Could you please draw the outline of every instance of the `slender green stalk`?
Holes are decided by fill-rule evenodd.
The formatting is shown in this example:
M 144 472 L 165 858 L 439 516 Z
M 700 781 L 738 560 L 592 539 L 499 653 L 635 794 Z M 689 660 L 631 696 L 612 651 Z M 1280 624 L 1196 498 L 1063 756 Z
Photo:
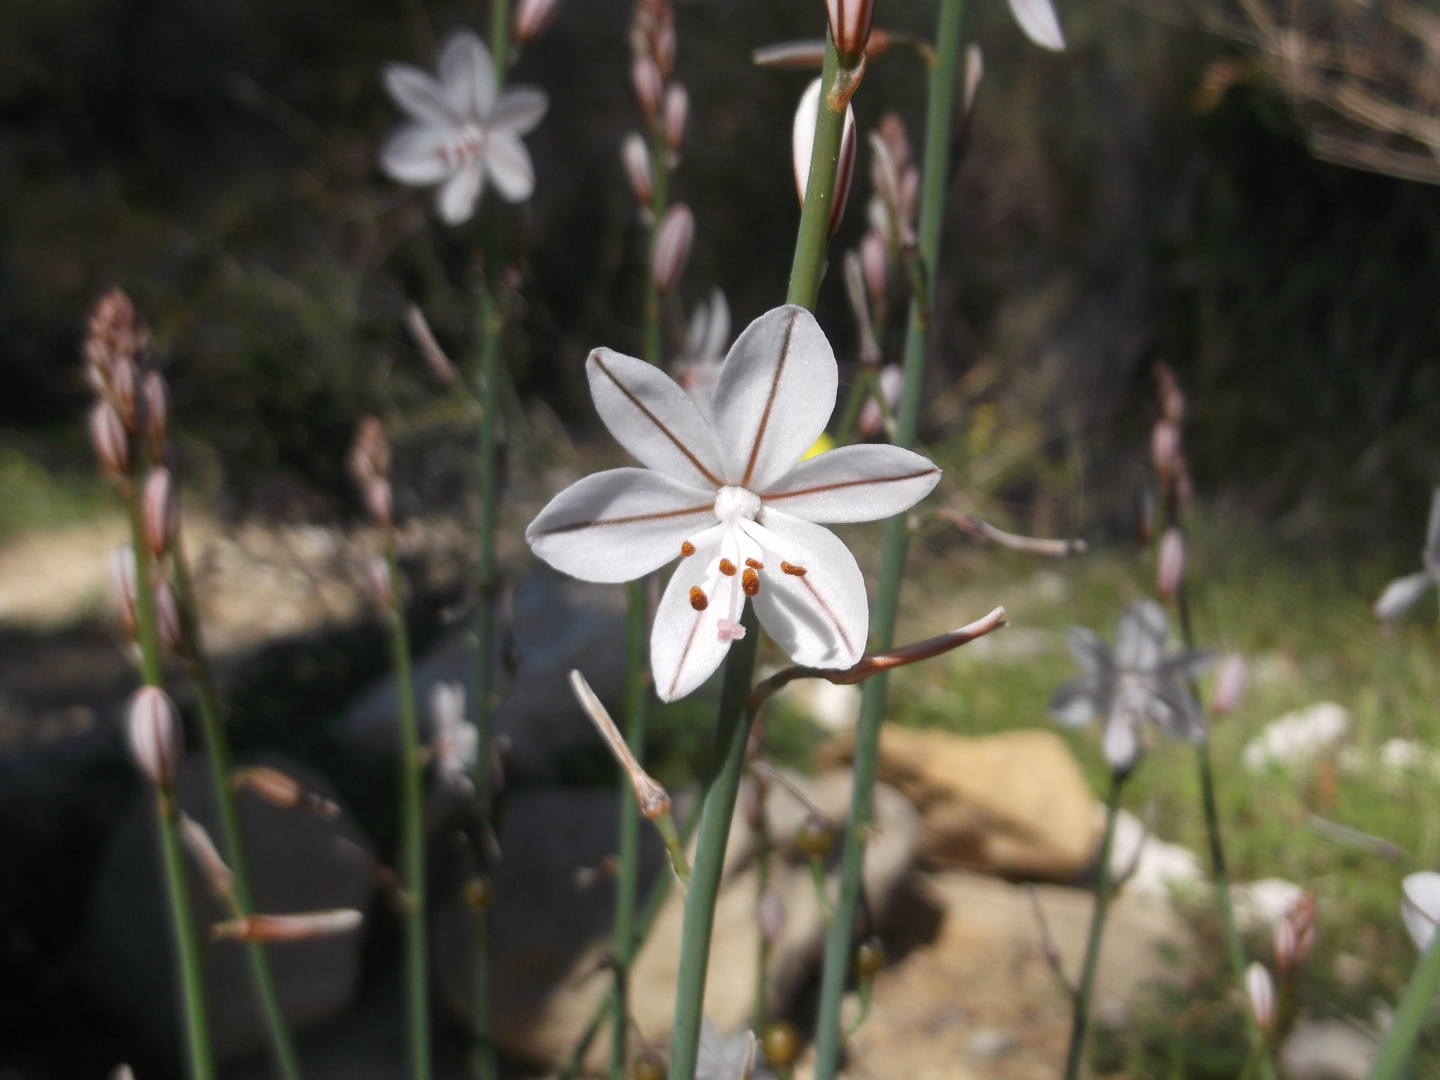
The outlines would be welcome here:
M 756 780 L 758 810 L 755 842 L 756 846 L 757 888 L 756 894 L 757 916 L 763 911 L 763 904 L 770 885 L 772 844 L 766 816 L 765 791 L 768 784 Z M 770 956 L 770 944 L 762 920 L 759 926 L 756 979 L 752 1028 L 757 1033 L 764 1032 L 768 1019 L 768 971 Z
M 695 858 L 683 915 L 674 1026 L 671 1046 L 669 1080 L 694 1080 L 715 905 L 721 881 L 724 857 L 755 712 L 748 705 L 760 632 L 753 605 L 746 604 L 741 620 L 746 634 L 732 646 L 726 661 L 715 743 L 719 765 L 701 808 Z
M 1414 969 L 1391 1025 L 1367 1074 L 1367 1080 L 1403 1080 L 1407 1073 L 1416 1041 L 1423 1026 L 1431 1014 L 1432 1007 L 1440 988 L 1440 933 L 1436 933 Z
M 883 673 L 865 682 L 858 728 L 851 805 L 841 862 L 839 889 L 826 943 L 816 1041 L 816 1080 L 834 1080 L 842 1044 L 841 1009 L 850 964 L 851 940 L 862 882 L 864 857 L 878 758 L 880 728 L 886 708 L 888 677 Z M 918 251 L 928 279 L 934 281 L 939 252 L 952 119 L 960 54 L 964 0 L 940 0 L 936 56 L 930 75 L 918 233 Z M 908 537 L 903 514 L 885 521 L 882 540 L 880 578 L 870 625 L 874 648 L 887 649 L 892 643 Z M 902 395 L 895 442 L 911 447 L 916 440 L 928 350 L 928 324 L 921 296 L 911 298 L 904 355 Z
M 157 810 L 165 878 L 180 978 L 183 1018 L 190 1080 L 213 1080 L 215 1072 L 209 1034 L 201 952 L 194 925 L 173 789 L 161 789 L 157 794 Z M 135 567 L 137 630 L 140 649 L 142 680 L 148 686 L 163 688 L 163 668 L 149 556 L 146 550 L 141 485 L 137 476 L 129 503 L 131 533 Z
M 1124 775 L 1112 773 L 1105 832 L 1100 851 L 1100 860 L 1093 912 L 1082 973 L 1074 998 L 1074 1015 L 1065 1076 L 1067 1080 L 1079 1080 L 1094 981 L 1098 966 L 1103 931 L 1111 895 L 1111 879 L 1110 862 L 1121 795 L 1125 779 Z
M 177 529 L 171 555 L 174 583 L 186 649 L 185 663 L 197 694 L 201 732 L 210 768 L 226 858 L 233 877 L 232 890 L 236 916 L 247 916 L 255 912 L 255 901 L 246 852 L 231 781 L 231 759 L 222 714 L 198 615 L 193 583 L 183 544 L 183 530 Z M 299 1080 L 299 1067 L 295 1046 L 281 1007 L 265 945 L 259 942 L 248 942 L 246 949 L 255 989 L 275 1055 L 277 1067 L 284 1080 Z
M 630 969 L 638 943 L 634 927 L 639 885 L 639 846 L 640 815 L 635 793 L 627 777 L 622 775 L 620 781 L 618 869 L 613 932 L 612 959 L 614 977 L 610 1053 L 611 1076 L 616 1080 L 623 1080 L 628 1058 L 628 982 Z M 647 581 L 642 578 L 630 584 L 628 592 L 627 647 L 627 668 L 625 688 L 625 711 L 627 744 L 637 761 L 643 761 L 645 739 L 647 686 L 644 678 L 646 658 Z
M 845 77 L 838 55 L 827 31 L 825 60 L 822 72 L 822 90 L 808 177 L 793 259 L 787 302 L 810 308 L 814 307 L 825 268 L 825 253 L 830 234 L 829 223 L 835 193 L 846 106 L 842 103 L 838 111 L 830 106 L 830 99 Z
M 399 584 L 401 580 L 393 534 L 387 540 L 387 559 L 394 598 L 391 614 L 391 644 L 399 710 L 400 749 L 400 793 L 402 886 L 405 898 L 405 958 L 407 974 L 407 1010 L 411 1063 L 411 1080 L 429 1080 L 431 1069 L 430 1060 L 423 812 L 423 781 L 409 642 Z

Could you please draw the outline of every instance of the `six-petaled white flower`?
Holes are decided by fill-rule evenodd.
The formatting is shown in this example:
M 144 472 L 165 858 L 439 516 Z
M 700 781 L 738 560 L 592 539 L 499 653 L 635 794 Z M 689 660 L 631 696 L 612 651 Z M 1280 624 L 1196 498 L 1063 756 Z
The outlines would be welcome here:
M 413 121 L 391 136 L 382 153 L 382 167 L 397 182 L 418 186 L 438 185 L 437 210 L 447 224 L 455 225 L 470 219 L 481 195 L 487 173 L 505 200 L 518 203 L 529 198 L 535 185 L 530 156 L 520 137 L 536 127 L 548 109 L 548 98 L 540 88 L 521 86 L 498 95 L 493 60 L 481 39 L 468 29 L 453 32 L 441 51 L 438 80 L 419 68 L 403 63 L 388 64 L 383 75 L 387 91 Z
M 825 429 L 836 400 L 838 370 L 832 349 L 811 313 L 796 305 L 773 309 L 750 324 L 732 346 L 717 379 L 708 422 L 684 391 L 657 367 L 607 349 L 593 351 L 586 366 L 597 411 L 617 440 L 647 468 L 621 468 L 590 475 L 558 494 L 527 528 L 526 538 L 539 557 L 565 573 L 598 583 L 633 580 L 682 557 L 655 611 L 650 660 L 657 694 L 666 702 L 692 692 L 716 669 L 744 630 L 739 618 L 748 597 L 765 631 L 797 664 L 838 669 L 857 663 L 867 642 L 868 610 L 864 581 L 853 555 L 833 533 L 817 524 L 877 520 L 903 511 L 932 491 L 941 470 L 919 454 L 891 445 L 850 445 L 801 461 Z
M 472 772 L 478 760 L 479 746 L 479 729 L 465 717 L 466 696 L 464 687 L 458 683 L 436 683 L 431 692 L 430 701 L 433 730 L 431 750 L 438 778 L 443 785 L 466 794 L 473 790 Z

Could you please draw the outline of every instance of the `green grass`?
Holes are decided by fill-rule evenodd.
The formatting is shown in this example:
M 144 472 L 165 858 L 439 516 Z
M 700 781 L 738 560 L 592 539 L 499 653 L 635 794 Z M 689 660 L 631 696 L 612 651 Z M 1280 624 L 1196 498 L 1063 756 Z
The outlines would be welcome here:
M 0 542 L 33 530 L 59 528 L 83 523 L 115 505 L 113 495 L 99 477 L 81 477 L 53 474 L 17 450 L 0 447 Z

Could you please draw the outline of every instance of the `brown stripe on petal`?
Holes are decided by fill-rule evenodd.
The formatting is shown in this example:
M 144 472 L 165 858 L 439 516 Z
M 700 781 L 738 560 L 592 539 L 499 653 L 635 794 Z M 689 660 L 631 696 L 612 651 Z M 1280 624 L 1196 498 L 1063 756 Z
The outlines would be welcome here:
M 684 669 L 685 663 L 691 650 L 696 634 L 704 618 L 698 612 L 693 621 L 684 647 L 673 678 L 666 693 L 666 700 L 672 700 Z
M 713 505 L 707 504 L 697 507 L 678 510 L 605 519 L 594 519 L 537 531 L 533 536 L 540 537 L 566 533 L 589 528 L 631 524 L 639 522 L 668 520 L 703 513 L 713 513 Z
M 848 651 L 854 654 L 856 650 L 851 642 L 842 624 L 829 604 L 819 593 L 811 582 L 806 578 L 802 576 L 801 581 L 823 613 L 830 621 Z
M 786 328 L 785 335 L 765 406 L 752 448 L 744 475 L 740 486 L 749 487 L 758 459 L 759 454 L 778 392 L 778 386 L 787 360 L 795 322 L 799 314 L 792 312 Z
M 717 488 L 723 486 L 723 482 L 707 469 L 690 449 L 649 410 L 629 388 L 624 385 L 614 373 L 609 370 L 597 354 L 592 354 L 591 359 L 621 392 L 689 461 L 696 470 Z
M 933 467 L 898 476 L 862 479 L 821 485 L 785 492 L 761 494 L 761 502 L 771 502 L 804 495 L 828 492 L 869 485 L 899 482 L 931 475 L 940 471 L 937 467 Z

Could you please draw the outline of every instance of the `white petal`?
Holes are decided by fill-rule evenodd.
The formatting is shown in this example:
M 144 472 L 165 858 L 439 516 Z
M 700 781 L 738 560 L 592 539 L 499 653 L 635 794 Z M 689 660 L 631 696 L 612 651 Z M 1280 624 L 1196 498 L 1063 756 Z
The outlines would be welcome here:
M 681 560 L 665 589 L 655 613 L 651 639 L 651 666 L 656 694 L 664 701 L 671 701 L 689 694 L 702 685 L 719 666 L 728 652 L 731 642 L 721 637 L 718 626 L 722 619 L 734 617 L 732 594 L 738 592 L 738 576 L 723 578 L 715 568 L 722 546 L 718 543 Z M 691 591 L 698 587 L 706 597 L 706 607 L 698 612 L 692 604 Z
M 1051 0 L 1009 0 L 1012 13 L 1023 32 L 1036 45 L 1052 51 L 1062 51 L 1066 46 Z
M 1402 912 L 1405 924 L 1417 948 L 1423 952 L 1427 949 L 1434 935 L 1437 922 L 1440 918 L 1440 874 L 1432 872 L 1419 872 L 1406 877 L 1402 884 L 1403 891 Z
M 1154 600 L 1141 600 L 1131 605 L 1122 615 L 1117 626 L 1114 655 L 1116 665 L 1124 671 L 1148 671 L 1156 667 L 1161 659 L 1168 631 L 1167 619 L 1163 608 Z
M 449 225 L 458 225 L 468 220 L 473 214 L 483 188 L 483 170 L 479 161 L 465 165 L 439 189 L 437 196 L 437 209 L 442 220 Z
M 394 63 L 386 66 L 382 76 L 386 90 L 399 106 L 417 120 L 438 126 L 455 127 L 461 120 L 438 82 L 426 72 L 409 64 Z
M 443 128 L 430 124 L 407 125 L 388 140 L 382 153 L 381 164 L 387 175 L 398 182 L 418 186 L 426 186 L 438 183 L 454 174 L 454 166 L 445 160 L 440 151 L 452 136 L 452 129 Z
M 647 469 L 624 468 L 591 474 L 557 494 L 526 529 L 526 540 L 538 556 L 560 571 L 591 582 L 621 582 L 636 579 L 680 555 L 682 542 L 714 523 L 713 494 L 696 490 Z
M 614 437 L 640 462 L 685 484 L 716 490 L 723 485 L 721 460 L 712 429 L 685 391 L 660 369 L 641 360 L 604 348 L 593 351 L 585 365 L 597 411 Z
M 1390 583 L 1376 602 L 1374 608 L 1377 617 L 1385 621 L 1391 621 L 1399 618 L 1420 599 L 1433 582 L 1429 572 L 1420 572 L 1394 580 Z
M 904 511 L 925 497 L 938 483 L 942 471 L 923 456 L 897 446 L 876 444 L 843 446 L 801 462 L 773 486 L 762 492 L 762 503 L 812 522 L 859 522 L 883 519 Z
M 504 130 L 492 130 L 488 135 L 484 158 L 486 168 L 502 196 L 511 203 L 525 201 L 533 193 L 534 181 L 533 167 L 527 150 L 517 134 Z
M 864 580 L 853 555 L 834 533 L 822 527 L 766 507 L 756 521 L 762 528 L 754 531 L 768 555 L 759 593 L 753 599 L 756 612 L 766 632 L 796 664 L 825 668 L 847 668 L 857 663 L 865 650 L 868 632 L 868 605 Z M 805 569 L 803 576 L 784 572 L 779 564 L 781 560 Z M 770 534 L 780 542 L 772 547 L 766 534 Z
M 495 93 L 495 74 L 492 59 L 485 45 L 473 31 L 462 29 L 453 33 L 447 40 L 442 50 L 439 66 L 440 75 L 447 99 L 464 116 L 470 118 L 486 118 L 494 105 Z
M 771 310 L 751 323 L 729 350 L 712 399 L 712 414 L 727 481 L 754 491 L 765 491 L 789 472 L 822 434 L 834 408 L 839 374 L 832 349 L 812 314 L 800 306 L 788 305 Z
M 1079 727 L 1089 723 L 1103 711 L 1102 706 L 1105 691 L 1098 677 L 1091 675 L 1084 675 L 1061 686 L 1054 694 L 1049 704 L 1049 711 L 1063 724 L 1073 727 Z
M 537 126 L 546 114 L 549 103 L 547 94 L 541 88 L 529 86 L 518 86 L 509 90 L 500 97 L 489 116 L 490 130 L 505 129 L 512 131 L 517 135 L 527 134 Z
M 1103 751 L 1107 762 L 1114 771 L 1127 772 L 1132 768 L 1138 758 L 1140 749 L 1133 721 L 1129 715 L 1112 715 L 1105 726 L 1103 741 Z
M 807 88 L 798 104 L 792 127 L 792 158 L 799 200 L 803 204 L 807 187 L 821 102 L 821 79 L 817 78 Z M 847 105 L 841 144 L 841 160 L 838 164 L 836 186 L 837 192 L 844 191 L 848 194 L 848 182 L 845 172 L 846 166 L 844 160 L 846 148 L 850 147 L 851 162 L 849 167 L 853 169 L 853 158 L 856 141 L 853 106 Z M 835 230 L 832 214 L 832 232 Z
M 1067 638 L 1067 648 L 1077 663 L 1090 675 L 1105 676 L 1113 671 L 1114 663 L 1109 650 L 1097 634 L 1088 628 L 1071 626 Z

